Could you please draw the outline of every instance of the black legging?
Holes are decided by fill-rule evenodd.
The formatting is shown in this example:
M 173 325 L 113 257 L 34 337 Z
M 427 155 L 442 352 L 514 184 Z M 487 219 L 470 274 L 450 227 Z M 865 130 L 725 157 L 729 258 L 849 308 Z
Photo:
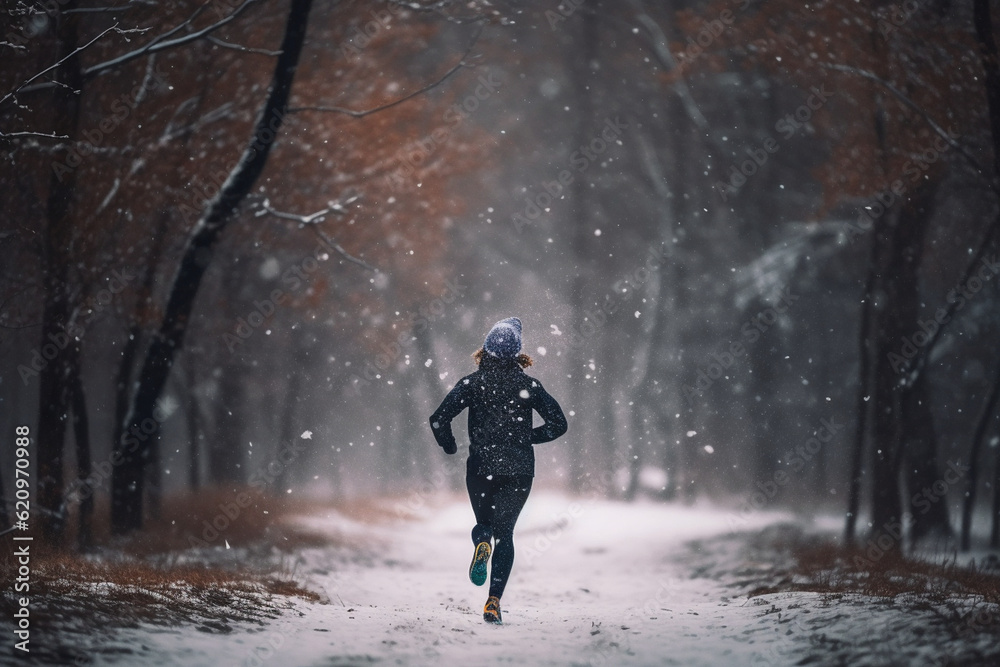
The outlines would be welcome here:
M 467 487 L 477 524 L 472 531 L 473 544 L 494 539 L 489 596 L 502 597 L 514 560 L 513 530 L 518 517 L 529 495 L 533 478 L 529 475 L 494 475 L 491 480 L 485 476 L 466 474 Z

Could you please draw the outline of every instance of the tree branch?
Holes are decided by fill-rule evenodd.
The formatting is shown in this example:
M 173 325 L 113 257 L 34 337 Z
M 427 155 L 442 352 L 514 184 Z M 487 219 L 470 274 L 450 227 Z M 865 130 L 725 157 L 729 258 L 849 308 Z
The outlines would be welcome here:
M 953 298 L 946 307 L 946 313 L 936 331 L 929 337 L 920 354 L 904 379 L 904 386 L 910 387 L 914 385 L 920 375 L 924 370 L 933 350 L 946 326 L 952 319 L 962 301 Z M 995 236 L 1000 229 L 1000 214 L 998 214 L 991 223 L 980 245 L 963 273 L 958 285 L 965 286 L 976 270 L 987 250 L 993 242 Z
M 981 62 L 984 72 L 986 94 L 993 146 L 994 172 L 991 186 L 994 192 L 1000 195 L 1000 190 L 995 186 L 1000 175 L 1000 92 L 997 88 L 1000 83 L 1000 65 L 997 48 L 992 32 L 989 3 L 984 0 L 974 0 L 974 19 Z M 958 308 L 959 300 L 953 299 L 946 310 L 946 318 L 929 339 L 904 381 L 909 387 L 914 384 L 924 369 L 943 330 Z M 1000 214 L 997 214 L 988 228 L 983 240 L 962 276 L 959 286 L 966 285 L 979 264 L 987 249 L 993 242 L 1000 229 Z M 980 175 L 984 172 L 980 166 L 979 171 Z
M 658 24 L 648 14 L 637 0 L 633 0 L 632 4 L 637 12 L 636 18 L 647 30 L 654 54 L 667 72 L 680 68 L 669 48 L 667 38 Z M 680 76 L 674 86 L 683 104 L 688 115 L 698 128 L 703 131 L 707 131 L 709 126 L 708 122 L 696 104 L 684 78 Z
M 58 135 L 51 133 L 44 133 L 28 131 L 23 131 L 8 133 L 0 132 L 0 139 L 23 137 L 45 138 L 48 139 L 65 140 L 70 138 L 66 135 Z
M 388 103 L 370 109 L 359 111 L 337 106 L 314 106 L 294 107 L 289 109 L 287 113 L 294 113 L 306 111 L 314 111 L 338 113 L 358 118 L 379 112 L 401 104 L 440 85 L 460 69 L 468 66 L 465 62 L 479 38 L 486 24 L 481 21 L 468 46 L 464 52 L 461 59 L 441 77 L 435 81 L 403 97 Z
M 155 2 L 145 1 L 139 2 L 135 0 L 130 0 L 126 5 L 120 6 L 112 6 L 85 8 L 77 8 L 65 10 L 61 13 L 65 15 L 73 14 L 94 13 L 123 12 L 132 9 L 132 5 L 140 4 L 148 6 L 155 6 Z
M 186 20 L 164 34 L 158 36 L 142 47 L 117 57 L 82 70 L 84 79 L 89 79 L 107 70 L 125 63 L 149 53 L 153 53 L 172 48 L 194 41 L 203 37 L 235 20 L 245 9 L 259 0 L 244 0 L 231 14 L 204 28 L 170 41 L 162 41 L 190 25 L 208 5 L 202 5 Z
M 277 218 L 297 222 L 300 226 L 309 226 L 326 244 L 337 252 L 345 259 L 372 272 L 378 273 L 379 269 L 356 257 L 347 252 L 342 246 L 320 229 L 319 224 L 325 221 L 325 217 L 330 213 L 347 214 L 346 206 L 359 199 L 361 195 L 353 194 L 347 196 L 343 201 L 337 200 L 328 202 L 327 207 L 314 213 L 307 215 L 294 214 L 276 210 L 270 204 L 267 198 L 260 204 L 262 211 L 258 216 L 265 213 Z
M 231 22 L 250 5 L 259 0 L 244 0 L 245 1 L 229 15 L 202 29 L 169 41 L 162 41 L 190 26 L 205 9 L 209 3 L 204 4 L 194 11 L 189 17 L 173 28 L 164 33 L 153 38 L 145 45 L 134 50 L 85 69 L 82 73 L 84 80 L 92 78 L 108 70 L 143 56 L 186 44 L 206 36 Z M 34 92 L 51 88 L 57 84 L 53 82 L 39 83 L 28 87 L 27 83 L 36 79 L 47 71 L 57 67 L 61 63 L 57 63 L 46 70 L 34 76 L 13 92 Z M 112 27 L 118 32 L 136 32 L 136 30 L 125 31 Z M 90 45 L 83 46 L 78 51 Z M 141 32 L 148 30 L 143 28 Z
M 272 57 L 281 55 L 281 51 L 268 50 L 261 48 L 247 47 L 240 45 L 227 42 L 212 36 L 209 36 L 205 38 L 210 42 L 219 46 L 237 51 L 249 53 L 255 53 Z
M 929 114 L 891 83 L 881 78 L 872 72 L 855 67 L 830 63 L 818 63 L 821 68 L 857 75 L 879 84 L 888 90 L 908 107 L 923 117 L 935 132 L 939 135 L 974 167 L 979 177 L 984 180 L 990 189 L 1000 197 L 1000 189 L 995 178 L 991 180 L 986 179 L 983 175 L 987 170 L 936 122 Z
M 0 107 L 9 99 L 16 99 L 16 95 L 29 84 L 51 71 L 58 69 L 61 65 L 98 41 L 110 32 L 118 31 L 118 23 L 104 30 L 86 44 L 77 48 L 72 52 L 52 65 L 40 71 L 23 82 L 13 90 L 0 99 Z

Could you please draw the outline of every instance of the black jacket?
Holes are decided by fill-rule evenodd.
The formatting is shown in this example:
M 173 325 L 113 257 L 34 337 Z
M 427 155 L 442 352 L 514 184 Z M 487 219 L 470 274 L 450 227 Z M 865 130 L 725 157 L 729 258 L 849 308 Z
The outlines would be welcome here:
M 479 370 L 461 379 L 429 419 L 437 443 L 449 453 L 454 453 L 457 447 L 450 423 L 463 409 L 469 408 L 470 455 L 467 462 L 468 472 L 481 475 L 534 475 L 534 444 L 549 442 L 563 435 L 567 429 L 567 421 L 558 403 L 545 391 L 540 382 L 524 373 L 516 360 L 495 358 L 484 355 Z M 536 410 L 546 423 L 541 426 L 532 428 L 532 410 Z

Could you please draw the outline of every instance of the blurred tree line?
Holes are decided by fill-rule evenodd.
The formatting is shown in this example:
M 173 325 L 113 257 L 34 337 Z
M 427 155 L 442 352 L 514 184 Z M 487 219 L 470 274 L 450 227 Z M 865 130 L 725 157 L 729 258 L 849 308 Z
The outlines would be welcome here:
M 461 488 L 427 431 L 425 419 L 454 381 L 472 370 L 471 355 L 494 320 L 518 314 L 538 375 L 568 411 L 570 434 L 539 452 L 539 482 L 571 490 L 688 501 L 705 494 L 736 506 L 735 529 L 749 512 L 770 508 L 845 512 L 847 538 L 904 523 L 912 540 L 948 538 L 960 527 L 967 547 L 976 507 L 993 517 L 992 545 L 1000 540 L 996 414 L 1000 376 L 995 340 L 1000 106 L 994 19 L 987 0 L 800 4 L 749 0 L 526 3 L 238 1 L 103 4 L 70 0 L 42 5 L 18 1 L 5 8 L 0 75 L 4 191 L 0 429 L 29 422 L 37 442 L 38 507 L 53 540 L 73 513 L 85 545 L 95 496 L 109 495 L 112 527 L 126 533 L 157 512 L 164 494 L 211 485 L 323 494 L 400 493 L 434 478 Z M 11 442 L 1 442 L 0 467 L 10 470 Z

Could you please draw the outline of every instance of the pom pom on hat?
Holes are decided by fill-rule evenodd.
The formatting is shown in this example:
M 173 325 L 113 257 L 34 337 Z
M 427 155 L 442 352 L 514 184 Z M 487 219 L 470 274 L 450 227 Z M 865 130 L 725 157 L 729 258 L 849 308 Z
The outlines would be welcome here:
M 521 350 L 521 338 L 522 324 L 518 318 L 512 317 L 497 322 L 492 328 L 485 339 L 484 350 L 492 356 L 500 358 L 515 358 Z

